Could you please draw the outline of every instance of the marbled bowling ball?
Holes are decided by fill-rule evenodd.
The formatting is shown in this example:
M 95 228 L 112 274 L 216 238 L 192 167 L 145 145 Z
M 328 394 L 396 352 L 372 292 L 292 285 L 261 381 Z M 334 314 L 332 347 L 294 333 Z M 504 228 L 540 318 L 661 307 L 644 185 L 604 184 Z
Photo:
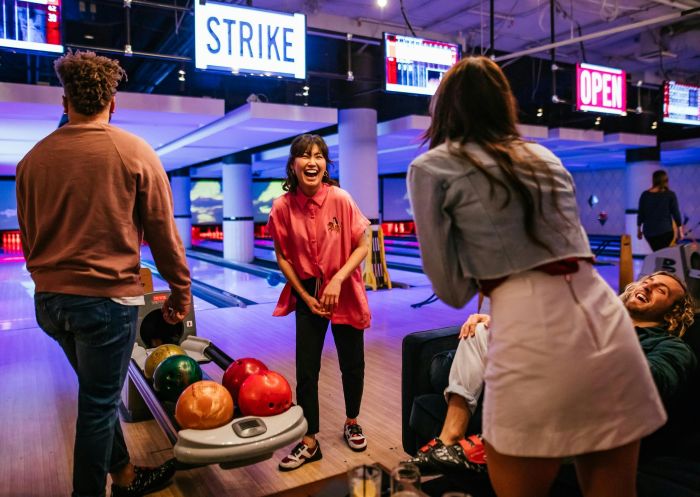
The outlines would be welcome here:
M 292 393 L 290 385 L 282 375 L 276 372 L 268 370 L 249 376 L 241 386 L 238 397 L 238 405 L 243 415 L 248 416 L 270 416 L 282 413 L 289 409 L 292 403 Z
M 154 373 L 154 389 L 157 396 L 161 399 L 175 402 L 186 387 L 194 383 L 202 380 L 202 370 L 198 363 L 193 359 L 186 355 L 175 355 L 167 358 L 158 365 Z
M 213 381 L 203 380 L 192 384 L 183 391 L 176 404 L 175 416 L 177 421 L 182 429 L 210 429 L 219 427 L 233 420 L 234 405 L 231 395 L 225 387 Z
M 224 374 L 222 379 L 222 383 L 228 390 L 231 394 L 235 404 L 238 404 L 238 393 L 241 386 L 246 379 L 251 375 L 260 372 L 268 370 L 267 366 L 260 360 L 253 358 L 243 358 L 234 361 L 229 365 Z
M 172 344 L 164 344 L 151 351 L 146 360 L 144 370 L 144 375 L 149 379 L 153 379 L 153 377 L 155 370 L 159 364 L 169 357 L 177 355 L 186 355 L 186 353 L 180 346 Z

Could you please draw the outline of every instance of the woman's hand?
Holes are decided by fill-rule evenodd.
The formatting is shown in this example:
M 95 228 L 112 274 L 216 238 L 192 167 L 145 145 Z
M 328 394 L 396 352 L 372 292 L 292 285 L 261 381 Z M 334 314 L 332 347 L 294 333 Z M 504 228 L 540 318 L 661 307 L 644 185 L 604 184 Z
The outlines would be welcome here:
M 323 305 L 314 297 L 307 293 L 302 297 L 309 308 L 313 314 L 315 314 L 328 319 L 330 318 L 330 312 L 326 311 Z
M 460 339 L 468 338 L 474 336 L 476 332 L 476 326 L 480 323 L 484 323 L 485 328 L 488 328 L 491 319 L 489 315 L 483 314 L 472 314 L 462 326 L 459 336 Z
M 341 289 L 341 281 L 335 277 L 330 280 L 326 286 L 320 299 L 320 303 L 329 314 L 334 310 L 337 305 L 339 300 L 339 296 Z

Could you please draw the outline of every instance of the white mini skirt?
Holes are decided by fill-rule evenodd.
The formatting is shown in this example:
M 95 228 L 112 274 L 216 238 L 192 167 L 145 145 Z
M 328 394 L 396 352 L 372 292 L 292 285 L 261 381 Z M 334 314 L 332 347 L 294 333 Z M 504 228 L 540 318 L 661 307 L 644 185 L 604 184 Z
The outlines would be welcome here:
M 581 262 L 579 271 L 573 274 L 553 276 L 539 271 L 528 271 L 511 276 L 491 293 L 492 322 L 490 328 L 485 377 L 486 387 L 483 418 L 484 438 L 501 454 L 525 457 L 563 457 L 615 448 L 639 439 L 653 432 L 665 423 L 666 415 L 630 318 L 620 299 L 598 274 L 591 264 Z

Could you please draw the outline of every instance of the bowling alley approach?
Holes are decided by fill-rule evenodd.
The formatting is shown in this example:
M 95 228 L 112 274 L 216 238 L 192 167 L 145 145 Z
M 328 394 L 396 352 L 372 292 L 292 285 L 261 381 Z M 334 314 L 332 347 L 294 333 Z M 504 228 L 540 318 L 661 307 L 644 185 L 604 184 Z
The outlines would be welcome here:
M 434 0 L 172 0 L 4 0 L 0 9 L 0 361 L 0 497 L 700 497 L 700 0 L 537 0 L 453 2 Z

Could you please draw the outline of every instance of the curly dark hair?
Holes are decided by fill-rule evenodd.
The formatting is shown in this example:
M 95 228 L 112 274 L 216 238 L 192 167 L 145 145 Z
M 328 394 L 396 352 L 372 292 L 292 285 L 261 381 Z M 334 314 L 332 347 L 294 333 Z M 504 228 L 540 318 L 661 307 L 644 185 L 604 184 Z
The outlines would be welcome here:
M 116 93 L 118 85 L 122 79 L 126 77 L 126 73 L 118 61 L 87 51 L 68 52 L 54 62 L 54 69 L 64 89 L 65 95 L 76 112 L 88 116 L 92 116 L 104 110 Z

